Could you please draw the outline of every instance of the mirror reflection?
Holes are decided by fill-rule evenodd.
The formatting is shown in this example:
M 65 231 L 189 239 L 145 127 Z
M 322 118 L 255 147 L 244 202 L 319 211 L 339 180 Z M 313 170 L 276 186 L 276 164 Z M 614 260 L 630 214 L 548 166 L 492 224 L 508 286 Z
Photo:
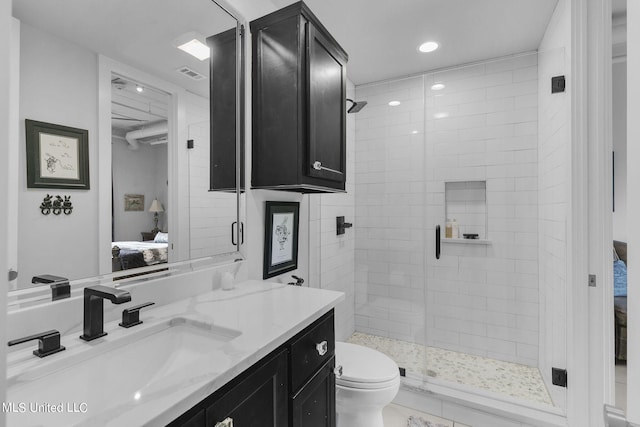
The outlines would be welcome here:
M 238 249 L 231 236 L 232 224 L 237 221 L 238 199 L 235 191 L 217 192 L 210 181 L 210 100 L 209 71 L 212 52 L 206 45 L 208 37 L 235 30 L 238 23 L 212 0 L 153 0 L 127 1 L 68 0 L 53 2 L 42 0 L 14 0 L 13 15 L 19 22 L 20 87 L 19 98 L 20 137 L 18 195 L 19 213 L 16 242 L 12 242 L 19 278 L 11 283 L 14 290 L 40 285 L 32 282 L 32 277 L 47 274 L 74 280 L 117 272 L 131 274 L 170 263 L 234 252 Z M 24 120 L 34 120 L 88 131 L 89 190 L 77 190 L 62 188 L 27 188 Z M 42 215 L 38 208 L 46 196 L 69 196 L 74 208 L 71 215 Z M 219 97 L 235 95 L 235 90 L 218 94 L 217 101 L 235 106 L 235 97 L 228 100 Z M 224 51 L 234 70 L 236 62 L 233 49 Z M 234 163 L 225 167 L 235 169 Z
M 169 232 L 166 217 L 170 214 L 164 206 L 168 198 L 168 110 L 170 95 L 143 83 L 135 81 L 112 73 L 111 84 L 112 179 L 112 272 L 168 263 Z M 149 214 L 153 215 L 153 222 L 150 222 Z

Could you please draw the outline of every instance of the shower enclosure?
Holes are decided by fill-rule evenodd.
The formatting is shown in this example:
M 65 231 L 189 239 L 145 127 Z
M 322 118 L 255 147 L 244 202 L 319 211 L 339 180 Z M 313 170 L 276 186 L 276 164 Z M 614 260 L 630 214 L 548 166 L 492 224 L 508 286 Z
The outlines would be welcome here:
M 567 67 L 564 49 L 543 50 L 356 87 L 354 99 L 369 103 L 353 118 L 355 151 L 350 161 L 354 171 L 355 333 L 348 340 L 382 350 L 406 370 L 406 380 L 428 389 L 430 383 L 527 405 L 565 407 L 565 388 L 552 385 L 551 368 L 566 369 L 566 290 L 566 169 L 570 139 L 569 99 L 566 93 L 551 93 L 551 77 L 566 74 Z

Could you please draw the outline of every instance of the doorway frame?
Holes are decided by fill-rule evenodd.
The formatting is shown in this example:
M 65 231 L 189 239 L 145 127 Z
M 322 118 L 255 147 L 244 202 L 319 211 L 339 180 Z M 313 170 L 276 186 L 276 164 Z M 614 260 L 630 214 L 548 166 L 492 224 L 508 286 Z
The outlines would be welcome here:
M 167 93 L 170 97 L 168 112 L 168 141 L 167 145 L 168 181 L 168 196 L 167 205 L 169 214 L 167 220 L 168 229 L 172 230 L 168 250 L 168 257 L 171 263 L 177 260 L 188 259 L 189 241 L 189 223 L 188 206 L 183 199 L 188 196 L 188 176 L 183 176 L 178 172 L 188 169 L 188 156 L 180 150 L 179 141 L 186 141 L 187 130 L 186 125 L 186 93 L 185 89 L 142 71 L 102 55 L 98 55 L 98 124 L 99 141 L 98 148 L 100 161 L 98 167 L 98 263 L 100 275 L 112 274 L 111 251 L 111 222 L 112 210 L 111 185 L 112 164 L 111 141 L 112 136 L 111 123 L 111 79 L 114 74 L 147 84 Z
M 567 419 L 570 426 L 604 426 L 603 405 L 614 403 L 613 306 L 613 285 L 611 251 L 613 237 L 611 204 L 612 192 L 612 167 L 611 163 L 612 141 L 611 80 L 611 5 L 609 0 L 571 0 L 572 25 L 571 32 L 571 76 L 573 83 L 571 97 L 572 121 L 570 211 L 568 218 L 568 254 L 571 261 L 569 267 L 567 319 L 567 367 L 570 376 L 567 394 Z M 596 276 L 596 287 L 589 286 L 589 274 Z

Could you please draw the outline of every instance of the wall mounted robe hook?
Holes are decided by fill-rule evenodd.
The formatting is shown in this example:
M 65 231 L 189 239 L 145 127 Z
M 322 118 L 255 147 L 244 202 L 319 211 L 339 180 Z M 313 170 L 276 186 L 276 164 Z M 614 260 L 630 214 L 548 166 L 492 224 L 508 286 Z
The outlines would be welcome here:
M 59 195 L 54 196 L 47 194 L 40 206 L 41 213 L 44 215 L 48 215 L 53 212 L 53 214 L 58 215 L 63 212 L 66 215 L 70 215 L 73 210 L 72 202 L 70 200 L 70 196 L 64 196 L 64 198 Z
M 51 213 L 52 207 L 52 202 L 51 200 L 53 196 L 47 194 L 40 206 L 41 213 L 44 215 L 48 215 Z

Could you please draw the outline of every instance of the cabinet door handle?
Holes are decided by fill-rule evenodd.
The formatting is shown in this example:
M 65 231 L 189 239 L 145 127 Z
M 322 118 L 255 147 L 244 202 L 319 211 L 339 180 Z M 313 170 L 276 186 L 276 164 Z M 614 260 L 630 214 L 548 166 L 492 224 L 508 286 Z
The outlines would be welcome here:
M 341 377 L 343 373 L 343 369 L 342 365 L 339 365 L 334 368 L 334 373 L 337 379 Z
M 328 349 L 328 344 L 326 340 L 316 344 L 316 349 L 318 353 L 320 356 L 324 356 L 327 353 Z
M 313 168 L 316 170 L 323 170 L 335 173 L 342 174 L 343 172 L 333 169 L 322 166 L 322 163 L 319 161 L 315 161 L 313 164 Z
M 233 427 L 233 419 L 229 417 L 224 420 L 220 422 L 216 423 L 214 427 Z

